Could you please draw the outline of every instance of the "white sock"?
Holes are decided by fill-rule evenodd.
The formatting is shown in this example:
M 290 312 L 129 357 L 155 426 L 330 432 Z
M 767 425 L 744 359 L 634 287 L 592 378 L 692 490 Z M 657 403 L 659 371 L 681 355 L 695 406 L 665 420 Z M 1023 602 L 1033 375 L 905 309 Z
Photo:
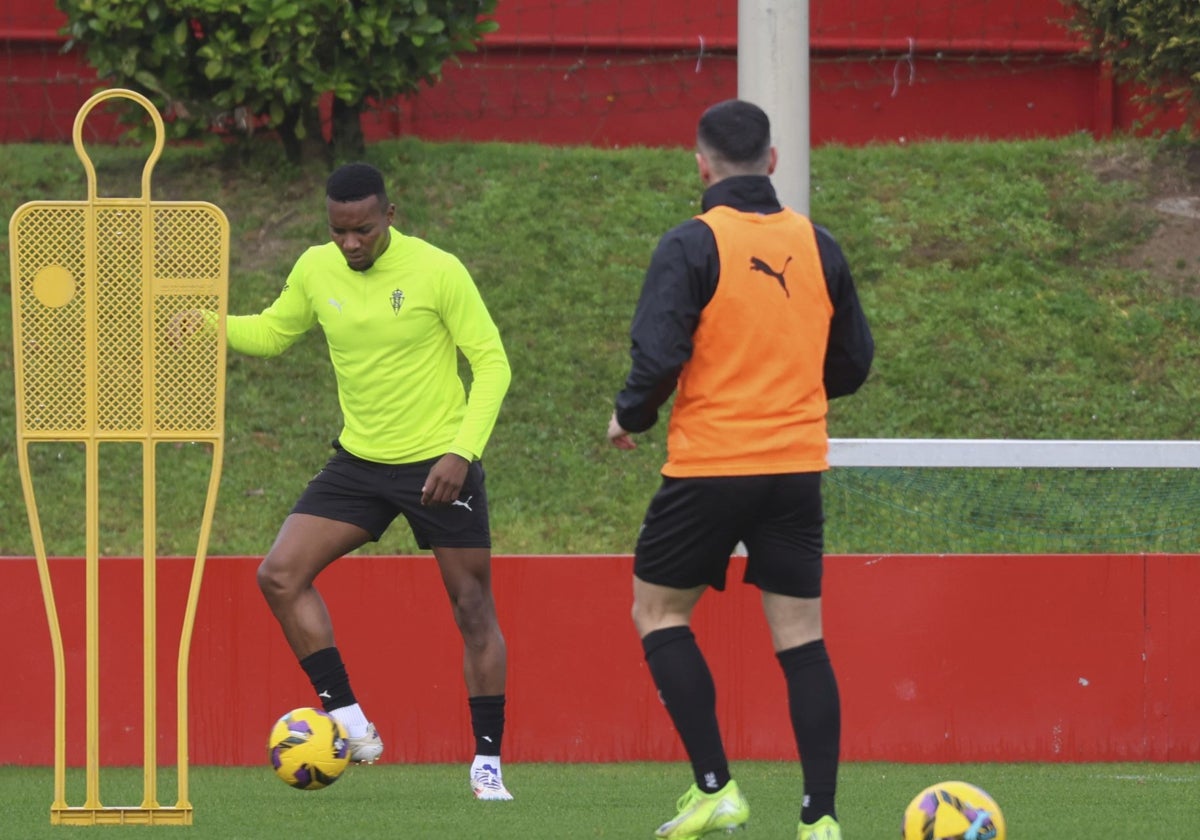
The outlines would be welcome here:
M 328 713 L 345 726 L 350 737 L 362 737 L 367 731 L 368 721 L 358 703 L 332 710 Z
M 497 777 L 501 777 L 500 756 L 490 756 L 476 755 L 472 764 L 471 770 L 472 776 L 486 764 L 493 768 Z

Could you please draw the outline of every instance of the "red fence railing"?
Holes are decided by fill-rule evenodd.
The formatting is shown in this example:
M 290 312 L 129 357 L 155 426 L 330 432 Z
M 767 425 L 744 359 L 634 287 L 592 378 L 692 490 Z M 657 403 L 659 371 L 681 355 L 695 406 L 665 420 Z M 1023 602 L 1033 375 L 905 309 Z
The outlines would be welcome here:
M 1125 87 L 1115 87 L 1104 66 L 1078 57 L 1080 44 L 1061 24 L 1066 12 L 1059 0 L 931 4 L 924 0 L 813 0 L 810 15 L 812 142 L 852 144 L 939 139 L 1011 139 L 1088 132 L 1101 137 L 1116 131 L 1159 129 L 1179 124 L 1176 115 L 1147 115 Z M 443 82 L 413 98 L 385 103 L 363 122 L 369 140 L 410 134 L 432 140 L 492 140 L 609 146 L 685 146 L 691 143 L 695 118 L 708 103 L 737 94 L 737 5 L 733 3 L 698 4 L 687 0 L 599 0 L 589 3 L 507 0 L 498 6 L 499 31 L 488 38 L 481 52 L 463 56 L 461 65 L 447 65 Z M 100 85 L 78 49 L 64 52 L 63 17 L 51 0 L 30 0 L 0 14 L 0 142 L 68 141 L 76 111 Z

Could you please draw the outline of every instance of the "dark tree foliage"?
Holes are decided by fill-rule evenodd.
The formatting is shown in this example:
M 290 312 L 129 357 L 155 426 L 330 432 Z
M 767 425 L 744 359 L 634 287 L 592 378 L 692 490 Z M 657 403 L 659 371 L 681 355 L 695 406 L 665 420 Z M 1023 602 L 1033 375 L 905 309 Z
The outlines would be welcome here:
M 364 145 L 361 116 L 365 109 L 439 81 L 444 63 L 476 48 L 483 36 L 499 27 L 490 17 L 498 0 L 166 0 L 58 0 L 58 6 L 67 16 L 68 49 L 81 46 L 104 83 L 139 91 L 164 111 L 170 138 L 210 136 L 214 129 L 248 135 L 258 132 L 277 132 L 292 162 L 358 157 Z M 322 127 L 320 103 L 332 94 L 332 113 L 328 139 Z
M 1115 75 L 1119 80 L 1138 84 L 1146 90 L 1145 99 L 1159 105 L 1179 104 L 1192 128 L 1200 127 L 1200 3 L 1195 0 L 1068 0 L 1067 5 L 1074 15 L 1069 26 L 1087 41 L 1091 55 L 1111 63 Z

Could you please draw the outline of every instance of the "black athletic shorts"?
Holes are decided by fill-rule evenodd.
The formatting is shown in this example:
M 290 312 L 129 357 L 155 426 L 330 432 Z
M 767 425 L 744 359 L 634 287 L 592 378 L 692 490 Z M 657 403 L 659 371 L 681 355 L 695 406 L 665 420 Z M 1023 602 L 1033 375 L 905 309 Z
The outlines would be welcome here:
M 771 593 L 808 598 L 820 596 L 823 564 L 823 513 L 821 495 L 821 472 L 768 475 L 689 478 L 666 477 L 651 501 L 636 543 L 634 574 L 643 581 L 683 590 L 706 584 L 718 590 L 724 590 L 730 556 L 741 541 L 749 554 L 743 580 Z
M 376 542 L 399 514 L 405 517 L 420 548 L 427 550 L 433 547 L 487 547 L 491 545 L 484 469 L 479 461 L 472 462 L 457 501 L 441 506 L 423 506 L 420 501 L 422 487 L 436 459 L 400 465 L 382 464 L 358 458 L 335 444 L 335 452 L 321 471 L 311 480 L 291 511 L 350 523 L 365 529 Z

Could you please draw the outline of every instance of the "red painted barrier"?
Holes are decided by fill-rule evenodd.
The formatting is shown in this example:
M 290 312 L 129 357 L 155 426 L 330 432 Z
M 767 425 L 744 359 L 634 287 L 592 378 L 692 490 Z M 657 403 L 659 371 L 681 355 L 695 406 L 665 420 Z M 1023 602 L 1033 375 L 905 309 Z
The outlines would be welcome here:
M 1081 43 L 1061 24 L 1067 13 L 1060 0 L 1027 0 L 1021 3 L 929 4 L 914 0 L 814 0 L 810 9 L 811 91 L 811 138 L 813 145 L 951 139 L 1016 139 L 1086 132 L 1103 137 L 1115 131 L 1152 131 L 1179 126 L 1180 114 L 1149 114 L 1134 102 L 1131 88 L 1115 85 L 1102 65 L 1076 58 Z M 496 11 L 501 30 L 487 37 L 481 51 L 446 65 L 443 81 L 415 97 L 395 101 L 363 120 L 368 141 L 410 134 L 431 140 L 499 141 L 606 146 L 690 146 L 698 113 L 710 103 L 737 94 L 737 5 L 706 6 L 685 0 L 595 0 L 586 4 L 504 1 Z M 99 83 L 79 52 L 61 53 L 63 16 L 50 0 L 31 0 L 0 17 L 0 67 L 7 84 L 0 92 L 0 141 L 68 141 L 75 113 Z
M 1051 556 L 841 556 L 827 558 L 825 631 L 843 691 L 845 760 L 953 761 L 1200 761 L 1200 675 L 1193 663 L 1200 644 L 1200 617 L 1189 602 L 1200 586 L 1200 555 L 1059 555 Z M 495 559 L 495 589 L 509 648 L 507 760 L 563 762 L 684 759 L 656 695 L 629 618 L 630 558 L 622 556 L 504 556 Z M 356 692 L 388 743 L 388 762 L 456 762 L 469 758 L 470 735 L 458 637 L 431 557 L 348 557 L 321 578 Z M 264 761 L 266 732 L 278 714 L 316 700 L 255 587 L 256 559 L 219 557 L 208 560 L 192 652 L 189 695 L 192 763 L 240 765 Z M 755 590 L 738 585 L 702 601 L 694 625 L 715 677 L 729 753 L 735 760 L 794 758 L 782 683 Z M 34 561 L 29 558 L 0 559 L 8 663 L 22 690 L 5 692 L 0 717 L 0 764 L 43 765 L 53 763 L 53 672 L 48 630 Z M 141 764 L 141 560 L 105 559 L 101 568 L 101 763 L 107 765 Z M 83 763 L 83 560 L 58 558 L 51 563 L 67 646 L 69 763 Z M 159 562 L 160 762 L 175 762 L 175 648 L 191 561 L 169 558 Z

